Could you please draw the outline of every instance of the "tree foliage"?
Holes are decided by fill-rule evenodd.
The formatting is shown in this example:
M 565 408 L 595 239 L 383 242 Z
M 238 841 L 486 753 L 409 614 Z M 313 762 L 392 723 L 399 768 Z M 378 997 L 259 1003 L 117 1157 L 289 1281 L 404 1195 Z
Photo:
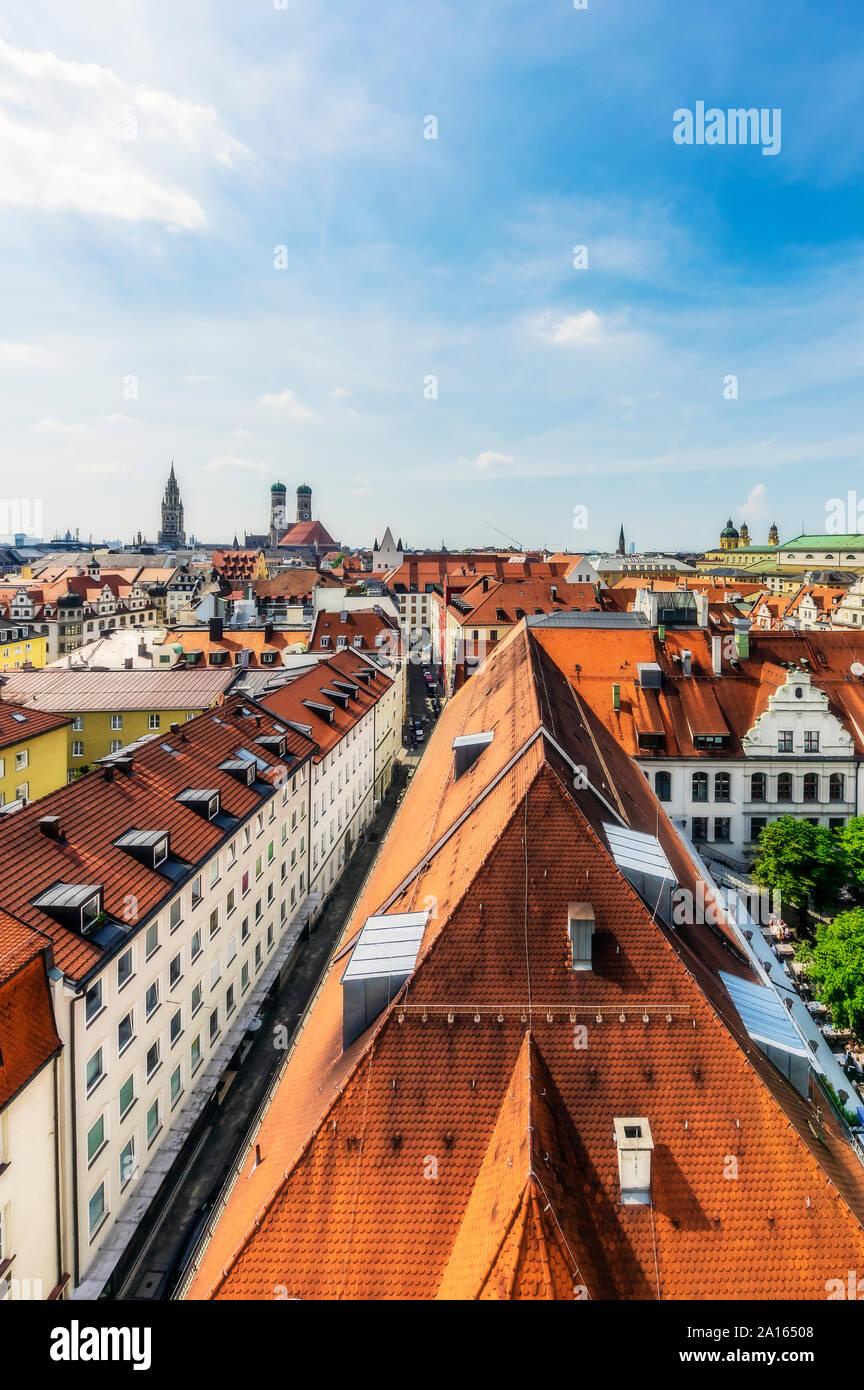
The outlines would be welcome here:
M 852 817 L 838 835 L 846 863 L 850 882 L 856 891 L 856 896 L 860 896 L 864 890 L 864 816 Z
M 830 1007 L 836 1026 L 851 1027 L 858 1036 L 864 1035 L 864 908 L 857 907 L 837 915 L 832 922 L 818 926 L 809 964 L 809 973 L 814 982 L 818 984 L 820 998 Z
M 779 891 L 782 901 L 803 909 L 811 902 L 817 907 L 830 906 L 835 903 L 848 874 L 843 848 L 840 838 L 827 828 L 790 816 L 784 816 L 763 828 L 759 842 L 759 853 L 752 869 L 752 878 L 758 886 Z

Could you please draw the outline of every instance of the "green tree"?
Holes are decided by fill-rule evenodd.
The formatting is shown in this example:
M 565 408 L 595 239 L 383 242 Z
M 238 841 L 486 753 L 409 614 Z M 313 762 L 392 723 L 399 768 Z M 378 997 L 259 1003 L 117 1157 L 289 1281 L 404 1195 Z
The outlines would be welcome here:
M 752 878 L 758 886 L 779 891 L 782 901 L 804 910 L 811 901 L 817 908 L 835 903 L 847 876 L 846 862 L 839 838 L 827 828 L 787 815 L 767 825 L 760 834 L 758 855 L 752 870 Z
M 864 895 L 864 816 L 857 816 L 850 819 L 838 835 L 846 862 L 850 881 L 858 896 Z
M 864 1031 L 864 908 L 857 907 L 837 915 L 832 922 L 818 926 L 808 969 L 812 980 L 818 984 L 820 997 L 831 1009 L 835 1023 L 842 1027 L 850 1027 L 860 1037 Z

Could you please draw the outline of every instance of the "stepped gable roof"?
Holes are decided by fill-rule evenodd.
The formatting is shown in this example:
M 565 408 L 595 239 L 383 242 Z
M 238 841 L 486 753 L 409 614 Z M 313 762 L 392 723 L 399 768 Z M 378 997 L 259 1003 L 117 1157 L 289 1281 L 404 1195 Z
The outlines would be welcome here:
M 644 780 L 524 626 L 504 638 L 488 662 L 444 710 L 252 1139 L 262 1159 L 247 1153 L 191 1280 L 188 1297 L 271 1299 L 275 1288 L 299 1298 L 572 1297 L 577 1283 L 589 1298 L 825 1298 L 825 1284 L 864 1259 L 864 1182 L 833 1126 L 793 1090 L 744 1032 L 717 970 L 750 973 L 723 938 L 701 926 L 686 939 L 663 925 L 622 875 L 610 851 L 607 824 L 647 833 L 652 823 L 680 881 L 694 887 L 697 870 Z M 341 982 L 354 940 L 369 916 L 423 910 L 429 915 L 414 972 L 389 1006 L 343 1051 Z M 612 1121 L 626 1115 L 645 1116 L 653 1130 L 652 1207 L 621 1206 Z M 574 898 L 591 900 L 597 926 L 592 970 L 574 973 L 569 958 L 567 907 Z M 495 733 L 472 767 L 453 781 L 452 738 L 479 729 Z M 574 1045 L 577 1024 L 586 1028 L 586 1046 Z M 738 1177 L 726 1181 L 731 1155 Z M 574 784 L 574 761 L 585 774 Z

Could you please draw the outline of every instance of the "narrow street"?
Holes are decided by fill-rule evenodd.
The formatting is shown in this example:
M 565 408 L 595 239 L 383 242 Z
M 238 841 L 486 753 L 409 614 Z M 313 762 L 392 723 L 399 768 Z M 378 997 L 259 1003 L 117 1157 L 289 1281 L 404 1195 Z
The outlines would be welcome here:
M 389 827 L 405 782 L 405 764 L 398 765 L 392 786 L 326 906 L 313 934 L 299 949 L 277 998 L 260 1014 L 262 1025 L 256 1032 L 241 1067 L 220 1105 L 214 1102 L 191 1138 L 142 1224 L 115 1287 L 107 1289 L 109 1296 L 120 1299 L 151 1300 L 169 1297 L 205 1223 L 209 1211 L 242 1148 L 246 1136 L 265 1097 L 269 1082 L 285 1053 L 273 1047 L 273 1030 L 280 1023 L 293 1035 Z

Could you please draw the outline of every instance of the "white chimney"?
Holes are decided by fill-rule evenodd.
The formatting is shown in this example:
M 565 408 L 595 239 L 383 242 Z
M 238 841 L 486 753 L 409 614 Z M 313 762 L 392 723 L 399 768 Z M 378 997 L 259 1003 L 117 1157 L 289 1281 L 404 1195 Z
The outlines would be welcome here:
M 571 945 L 572 957 L 572 967 L 574 971 L 590 971 L 593 967 L 592 953 L 595 930 L 595 920 L 593 908 L 590 902 L 574 902 L 568 904 L 568 933 Z
M 618 1152 L 619 1175 L 622 1205 L 648 1205 L 651 1200 L 651 1155 L 654 1145 L 648 1120 L 641 1117 L 614 1118 L 614 1137 Z
M 719 678 L 722 673 L 722 637 L 719 635 L 712 635 L 712 666 L 714 675 Z
M 692 654 L 690 650 L 684 650 L 681 652 L 682 668 L 682 675 L 689 677 L 692 673 Z

